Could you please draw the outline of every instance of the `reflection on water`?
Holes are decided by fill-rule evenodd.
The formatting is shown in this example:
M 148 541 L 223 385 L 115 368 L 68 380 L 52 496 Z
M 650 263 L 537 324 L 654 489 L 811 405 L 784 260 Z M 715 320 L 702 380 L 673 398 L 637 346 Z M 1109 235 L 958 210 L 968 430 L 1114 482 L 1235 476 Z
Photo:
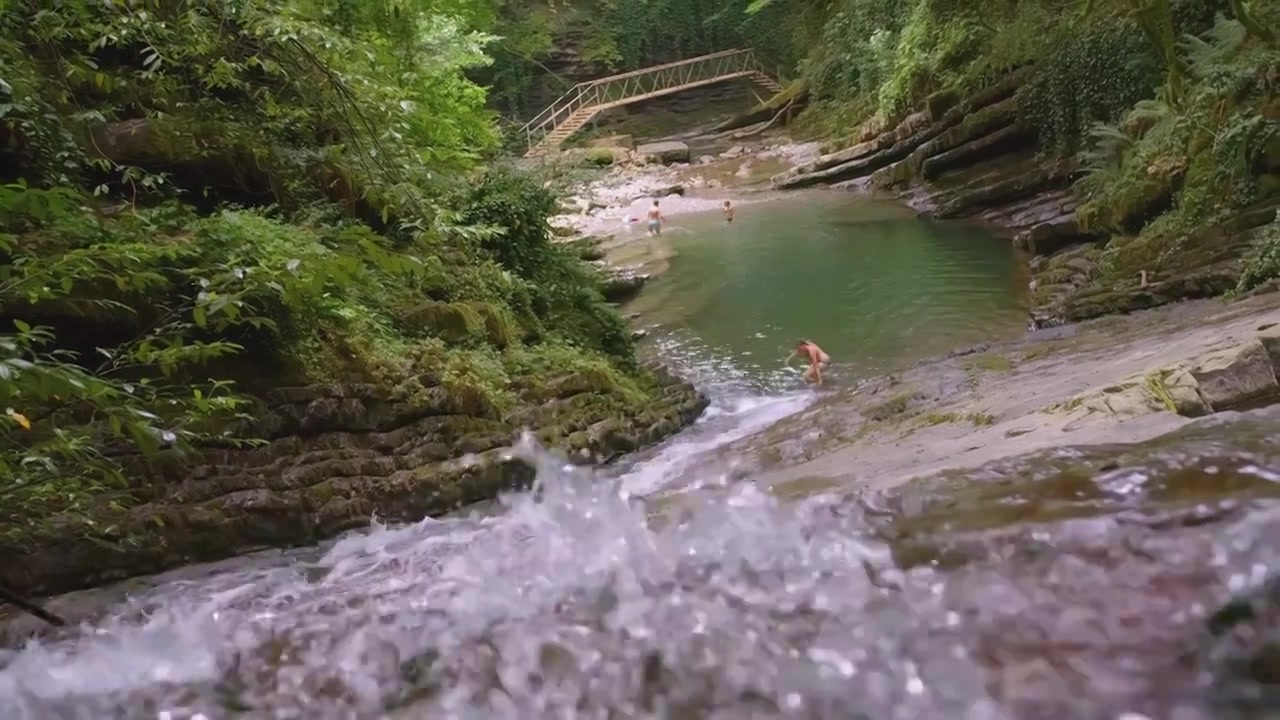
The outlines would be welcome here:
M 755 375 L 768 375 L 778 368 L 798 338 L 811 338 L 831 354 L 835 363 L 864 376 L 970 344 L 1019 333 L 1026 327 L 1025 273 L 1009 242 L 967 227 L 921 221 L 901 206 L 846 194 L 817 192 L 739 206 L 734 224 L 725 225 L 719 213 L 677 216 L 666 232 L 677 253 L 668 272 L 656 279 L 629 308 L 668 331 L 685 330 L 700 339 L 711 353 Z
M 845 490 L 788 500 L 747 482 L 727 483 L 668 505 L 656 523 L 652 505 L 530 446 L 519 450 L 539 466 L 536 493 L 512 496 L 505 515 L 437 520 L 352 535 L 312 560 L 237 561 L 149 588 L 102 614 L 95 629 L 73 630 L 0 657 L 0 718 L 76 718 L 734 718 L 1045 720 L 1252 718 L 1275 706 L 1280 676 L 1275 650 L 1280 589 L 1267 581 L 1280 562 L 1280 411 L 1264 411 L 1246 420 L 1131 448 L 1063 450 L 873 496 Z

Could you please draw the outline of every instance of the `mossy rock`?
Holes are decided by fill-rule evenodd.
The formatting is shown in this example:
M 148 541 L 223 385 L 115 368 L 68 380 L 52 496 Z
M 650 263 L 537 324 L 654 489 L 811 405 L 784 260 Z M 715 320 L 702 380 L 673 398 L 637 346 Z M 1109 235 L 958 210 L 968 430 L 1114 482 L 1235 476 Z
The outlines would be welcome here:
M 479 384 L 472 382 L 456 382 L 447 384 L 445 388 L 448 394 L 451 409 L 458 413 L 478 418 L 497 419 L 502 415 L 501 409 L 494 401 L 489 389 Z
M 1124 187 L 1103 203 L 1088 203 L 1080 207 L 1078 214 L 1082 229 L 1088 230 L 1096 228 L 1135 232 L 1170 207 L 1177 192 L 1181 186 L 1183 176 L 1180 171 L 1162 175 L 1143 174 L 1140 178 L 1125 181 Z
M 567 242 L 566 244 L 581 260 L 589 262 L 603 259 L 606 254 L 602 246 L 608 237 L 606 236 L 587 236 Z
M 498 348 L 505 348 L 513 344 L 520 333 L 519 326 L 504 308 L 488 303 L 477 302 L 469 304 L 481 319 L 489 343 Z
M 479 302 L 454 303 L 437 301 L 428 301 L 408 311 L 404 316 L 415 330 L 428 333 L 449 343 L 465 343 L 471 341 L 483 341 L 500 348 L 508 347 L 519 332 L 519 327 L 503 308 L 489 303 Z
M 925 100 L 925 104 L 926 112 L 932 121 L 939 121 L 947 111 L 959 104 L 960 99 L 957 93 L 953 90 L 943 90 L 929 95 Z
M 1050 269 L 1036 275 L 1037 285 L 1050 286 L 1069 284 L 1078 277 L 1084 274 L 1068 267 L 1059 267 Z
M 610 393 L 618 389 L 617 384 L 614 379 L 608 372 L 592 368 L 587 368 L 572 373 L 568 375 L 550 380 L 547 384 L 547 391 L 555 397 L 566 398 L 577 396 L 586 393 Z
M 584 165 L 599 167 L 607 167 L 613 165 L 617 160 L 618 155 L 621 154 L 625 156 L 626 151 L 624 148 L 620 153 L 616 153 L 613 148 L 591 148 L 586 150 L 583 161 Z

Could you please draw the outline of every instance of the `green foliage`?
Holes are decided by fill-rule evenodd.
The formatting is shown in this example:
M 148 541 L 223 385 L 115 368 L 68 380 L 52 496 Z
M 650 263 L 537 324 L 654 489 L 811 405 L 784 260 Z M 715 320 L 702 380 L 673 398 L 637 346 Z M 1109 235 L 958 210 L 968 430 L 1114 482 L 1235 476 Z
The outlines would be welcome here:
M 1280 48 L 1251 38 L 1240 22 L 1222 19 L 1203 38 L 1187 37 L 1182 44 L 1188 75 L 1188 86 L 1181 102 L 1175 108 L 1169 100 L 1152 100 L 1137 104 L 1119 127 L 1099 126 L 1093 131 L 1094 145 L 1084 156 L 1089 173 L 1077 186 L 1083 202 L 1078 213 L 1085 226 L 1129 235 L 1109 244 L 1104 266 L 1116 273 L 1131 274 L 1138 269 L 1159 270 L 1193 264 L 1215 253 L 1215 242 L 1197 231 L 1264 197 L 1258 175 L 1268 146 L 1280 141 L 1280 126 L 1263 115 L 1267 104 L 1275 100 L 1266 75 L 1280 62 Z
M 1280 214 L 1272 222 L 1260 230 L 1253 250 L 1246 259 L 1236 288 L 1237 292 L 1244 292 L 1255 288 L 1272 279 L 1280 277 Z
M 1151 97 L 1160 80 L 1159 66 L 1148 50 L 1141 33 L 1130 23 L 1112 19 L 1079 30 L 1060 40 L 1036 67 L 1035 73 L 1019 96 L 1021 116 L 1040 134 L 1042 151 L 1060 156 L 1079 150 L 1094 123 L 1114 122 L 1139 101 Z
M 556 196 L 534 178 L 499 166 L 488 172 L 474 185 L 465 202 L 464 220 L 472 224 L 499 228 L 498 233 L 480 242 L 479 249 L 504 270 L 512 286 L 511 295 L 535 325 L 556 328 L 554 335 L 579 347 L 602 351 L 620 360 L 630 359 L 634 351 L 630 337 L 619 316 L 605 305 L 593 278 L 572 249 L 552 244 L 548 218 L 556 213 Z
M 508 0 L 502 4 L 495 32 L 501 39 L 491 46 L 494 65 L 475 74 L 489 87 L 493 103 L 511 118 L 527 119 L 543 109 L 528 102 L 530 92 L 557 95 L 576 81 L 550 74 L 561 54 L 571 49 L 586 68 L 595 68 L 600 74 L 623 71 L 727 49 L 753 46 L 771 68 L 792 69 L 803 55 L 804 44 L 796 41 L 806 24 L 816 22 L 821 16 L 806 7 L 796 10 L 779 5 L 748 14 L 748 0 L 581 0 L 553 5 L 527 0 Z
M 801 69 L 807 81 L 811 96 L 817 103 L 836 105 L 847 103 L 857 108 L 864 117 L 875 111 L 881 89 L 894 74 L 897 42 L 909 7 L 900 2 L 880 2 L 850 3 L 831 17 L 813 51 L 804 61 Z
M 139 480 L 157 470 L 157 451 L 183 457 L 211 446 L 252 443 L 257 419 L 247 416 L 251 396 L 276 386 L 318 382 L 369 382 L 412 395 L 435 385 L 457 412 L 505 419 L 544 399 L 536 389 L 574 372 L 593 379 L 592 396 L 622 412 L 642 408 L 654 385 L 635 365 L 631 341 L 619 317 L 600 298 L 597 277 L 570 252 L 552 243 L 547 222 L 557 196 L 539 179 L 506 169 L 473 176 L 479 158 L 496 140 L 483 91 L 463 74 L 479 65 L 500 4 L 459 0 L 299 0 L 107 3 L 70 0 L 53 4 L 18 1 L 0 10 L 0 82 L 0 212 L 0 410 L 0 525 L 7 536 L 64 527 L 106 538 L 101 505 L 126 509 Z
M 224 331 L 240 325 L 261 326 L 267 321 L 251 313 L 254 294 L 276 292 L 232 273 L 193 273 L 180 265 L 193 254 L 188 246 L 166 242 L 162 234 L 173 231 L 178 215 L 161 210 L 123 222 L 102 222 L 67 189 L 44 191 L 13 185 L 0 187 L 0 252 L 8 261 L 0 270 L 0 306 L 15 332 L 0 335 L 0 403 L 8 415 L 0 424 L 0 524 L 11 527 L 26 518 L 85 509 L 91 492 L 123 483 L 123 468 L 117 456 L 124 442 L 152 451 L 162 447 L 189 447 L 193 441 L 232 440 L 220 434 L 228 421 L 239 418 L 243 400 L 230 393 L 226 381 L 166 381 L 242 348 L 227 339 L 197 337 L 195 330 L 201 326 Z M 100 326 L 96 333 L 85 327 L 80 350 L 58 345 L 51 327 L 15 317 L 38 309 L 51 321 L 78 319 Z M 139 310 L 129 304 L 139 297 L 154 298 Z M 119 332 L 101 329 L 114 321 Z M 179 287 L 200 288 L 189 292 L 173 292 Z
M 469 29 L 468 3 L 376 2 L 359 6 L 340 0 L 211 3 L 177 2 L 104 3 L 83 0 L 59 2 L 56 11 L 35 2 L 11 2 L 0 15 L 0 33 L 13 40 L 0 49 L 0 87 L 9 97 L 0 104 L 0 119 L 13 165 L 28 181 L 63 185 L 93 182 L 106 190 L 118 190 L 130 168 L 171 169 L 176 190 L 255 202 L 265 199 L 292 209 L 326 197 L 367 202 L 375 215 L 420 215 L 430 202 L 423 192 L 442 171 L 465 169 L 494 137 L 483 108 L 484 91 L 464 79 L 460 70 L 485 62 L 481 49 L 487 37 Z

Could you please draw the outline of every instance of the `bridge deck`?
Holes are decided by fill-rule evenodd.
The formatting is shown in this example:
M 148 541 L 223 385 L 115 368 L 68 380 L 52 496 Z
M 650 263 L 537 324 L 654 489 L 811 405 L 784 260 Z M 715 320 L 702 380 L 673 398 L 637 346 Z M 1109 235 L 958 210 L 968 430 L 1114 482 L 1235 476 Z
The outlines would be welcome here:
M 523 127 L 528 147 L 525 157 L 535 157 L 555 151 L 562 142 L 601 112 L 613 108 L 708 85 L 738 79 L 749 79 L 773 93 L 781 92 L 782 88 L 761 66 L 752 49 L 724 51 L 602 78 L 576 85 Z

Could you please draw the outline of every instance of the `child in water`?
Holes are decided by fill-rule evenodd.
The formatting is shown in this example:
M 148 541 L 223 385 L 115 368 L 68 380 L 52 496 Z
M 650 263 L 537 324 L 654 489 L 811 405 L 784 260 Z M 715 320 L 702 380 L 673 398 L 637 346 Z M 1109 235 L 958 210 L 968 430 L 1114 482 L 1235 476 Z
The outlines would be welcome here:
M 723 212 L 727 223 L 732 224 L 734 217 L 734 209 L 729 200 L 724 200 Z

